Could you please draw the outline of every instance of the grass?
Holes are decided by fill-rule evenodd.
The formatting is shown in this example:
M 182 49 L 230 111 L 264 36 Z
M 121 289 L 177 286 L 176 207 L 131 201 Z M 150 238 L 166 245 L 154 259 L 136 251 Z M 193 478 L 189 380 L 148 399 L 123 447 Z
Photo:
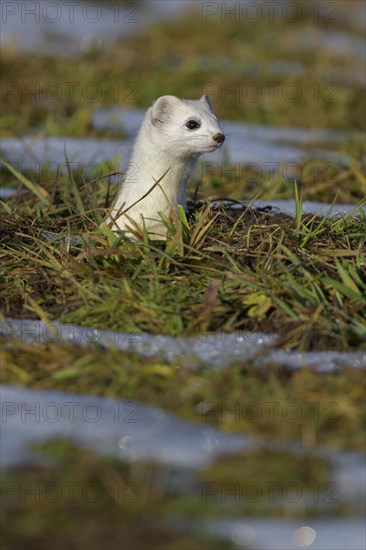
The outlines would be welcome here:
M 7 474 L 6 487 L 7 509 L 1 520 L 7 527 L 3 541 L 5 549 L 16 547 L 25 542 L 28 548 L 47 548 L 46 541 L 51 535 L 61 549 L 64 544 L 77 548 L 160 548 L 168 550 L 192 548 L 212 549 L 219 548 L 233 548 L 231 543 L 191 533 L 193 524 L 202 529 L 205 520 L 215 521 L 218 508 L 221 518 L 231 514 L 245 515 L 249 520 L 265 510 L 270 514 L 280 510 L 284 517 L 297 517 L 300 511 L 309 510 L 309 518 L 319 506 L 305 504 L 305 499 L 316 501 L 312 493 L 316 487 L 325 485 L 326 476 L 324 466 L 320 460 L 311 464 L 304 458 L 292 461 L 291 472 L 284 473 L 284 465 L 289 463 L 289 457 L 283 453 L 276 456 L 269 454 L 259 457 L 254 454 L 238 456 L 228 464 L 227 459 L 221 460 L 216 466 L 202 471 L 190 480 L 187 474 L 185 488 L 174 487 L 174 471 L 157 464 L 136 462 L 132 464 L 104 460 L 88 452 L 80 450 L 62 441 L 56 441 L 43 446 L 44 456 L 50 456 L 57 465 L 39 469 L 19 470 L 15 476 Z M 266 491 L 266 486 L 255 481 L 248 482 L 246 475 L 258 471 L 269 459 L 272 463 L 271 473 L 281 480 L 277 484 L 272 505 L 268 494 L 262 494 L 255 505 L 251 504 L 253 487 L 262 487 Z M 297 485 L 303 493 L 300 505 L 290 505 L 293 495 L 289 492 L 288 500 L 282 497 L 282 492 L 289 479 L 298 479 Z M 232 495 L 220 497 L 221 489 L 230 491 L 240 479 L 244 496 L 240 496 L 241 503 L 234 506 Z M 173 533 L 167 529 L 168 524 L 176 526 Z M 36 491 L 25 496 L 25 489 Z M 233 474 L 232 465 L 235 465 L 237 474 Z M 188 495 L 186 489 L 191 485 L 191 491 Z M 34 505 L 39 490 L 38 504 Z M 293 478 L 300 472 L 303 476 Z M 162 489 L 162 479 L 166 480 Z M 194 508 L 195 518 L 191 517 Z
M 69 173 L 56 185 L 27 184 L 34 192 L 7 200 L 1 221 L 2 235 L 2 310 L 6 316 L 40 318 L 125 331 L 133 319 L 134 330 L 158 334 L 185 335 L 206 332 L 249 330 L 280 333 L 282 346 L 300 350 L 328 349 L 351 350 L 363 345 L 365 336 L 365 215 L 355 206 L 354 216 L 333 216 L 302 215 L 302 196 L 297 195 L 297 213 L 294 219 L 283 214 L 247 209 L 242 211 L 214 210 L 206 205 L 193 207 L 191 219 L 181 210 L 177 219 L 166 220 L 168 235 L 166 243 L 149 241 L 146 236 L 139 242 L 118 239 L 100 223 L 105 199 L 104 180 L 82 183 Z M 80 234 L 83 242 L 77 246 L 70 245 L 70 234 Z M 45 238 L 44 231 L 55 232 L 64 237 Z M 46 204 L 40 205 L 39 196 Z
M 43 344 L 35 347 L 24 343 L 15 343 L 10 340 L 4 343 L 2 355 L 2 382 L 44 389 L 52 389 L 140 401 L 163 408 L 189 420 L 205 425 L 216 425 L 225 431 L 250 434 L 275 440 L 302 441 L 305 448 L 320 444 L 336 448 L 362 450 L 364 442 L 363 433 L 364 414 L 363 399 L 364 373 L 360 370 L 349 368 L 339 369 L 339 373 L 321 374 L 305 368 L 297 372 L 291 372 L 274 364 L 269 369 L 256 369 L 244 358 L 224 370 L 201 368 L 192 371 L 158 357 L 145 358 L 113 349 L 104 349 L 97 345 L 82 346 Z M 300 414 L 293 422 L 291 406 L 294 402 L 297 406 Z M 235 403 L 238 409 L 236 414 L 228 411 L 235 410 Z
M 47 549 L 51 537 L 56 548 L 91 548 L 96 549 L 108 548 L 182 550 L 194 548 L 208 549 L 233 548 L 231 544 L 211 537 L 187 532 L 186 525 L 175 518 L 174 512 L 169 511 L 169 504 L 176 500 L 173 495 L 166 500 L 157 478 L 163 471 L 155 464 L 138 464 L 130 465 L 104 460 L 89 452 L 83 451 L 63 441 L 57 441 L 47 445 L 44 450 L 45 456 L 52 456 L 53 463 L 57 463 L 57 467 L 50 465 L 42 469 L 32 468 L 17 471 L 16 475 L 7 474 L 4 483 L 7 492 L 16 486 L 14 494 L 5 493 L 7 506 L 1 518 L 4 529 L 2 540 L 4 550 L 22 547 Z M 36 491 L 33 495 L 24 496 L 24 490 L 30 488 Z M 178 528 L 173 532 L 166 527 L 174 521 Z
M 187 479 L 187 485 L 192 484 L 194 489 L 190 495 L 174 487 L 173 472 L 156 464 L 135 462 L 131 465 L 104 460 L 59 441 L 43 447 L 43 454 L 52 456 L 58 463 L 57 468 L 50 466 L 41 470 L 34 468 L 25 472 L 19 470 L 17 477 L 7 476 L 7 490 L 13 490 L 12 494 L 7 496 L 9 506 L 2 520 L 8 524 L 4 548 L 10 548 L 20 542 L 27 541 L 27 547 L 47 548 L 44 541 L 52 534 L 60 544 L 73 540 L 75 547 L 110 548 L 162 548 L 166 549 L 205 548 L 232 548 L 231 544 L 187 533 L 188 524 L 192 528 L 192 509 L 199 513 L 201 525 L 204 520 L 215 521 L 218 508 L 221 517 L 244 514 L 248 519 L 266 511 L 268 515 L 278 515 L 278 510 L 285 517 L 296 517 L 308 509 L 309 519 L 320 506 L 304 504 L 306 499 L 311 500 L 314 487 L 326 485 L 327 476 L 321 459 L 310 464 L 305 457 L 293 460 L 289 472 L 283 468 L 289 465 L 290 457 L 284 453 L 261 455 L 249 453 L 230 460 L 221 459 L 215 466 L 202 471 L 192 480 Z M 253 487 L 265 487 L 262 476 L 254 475 L 270 460 L 272 464 L 270 471 L 278 480 L 272 505 L 268 494 L 264 495 L 253 505 Z M 294 479 L 298 480 L 297 486 L 303 493 L 300 506 L 290 505 L 292 496 L 289 491 L 288 501 L 282 497 L 283 489 Z M 239 479 L 243 494 L 239 506 L 230 494 L 221 497 L 221 489 L 231 491 Z M 41 496 L 37 506 L 30 506 L 35 495 L 21 496 L 21 482 L 24 487 L 37 487 Z M 119 540 L 116 540 L 116 522 L 123 527 Z M 159 481 L 163 475 L 169 481 L 163 490 Z M 166 526 L 173 523 L 177 526 L 174 534 L 167 530 Z
M 201 529 L 205 521 L 228 517 L 267 517 L 300 519 L 346 517 L 359 512 L 359 503 L 345 501 L 334 480 L 328 461 L 311 455 L 317 444 L 327 445 L 329 450 L 338 449 L 362 451 L 364 446 L 364 372 L 344 367 L 334 374 L 319 374 L 307 369 L 292 373 L 273 365 L 267 370 L 256 370 L 244 361 L 220 372 L 199 370 L 192 372 L 167 363 L 158 358 L 143 359 L 111 349 L 50 344 L 35 347 L 8 341 L 3 347 L 3 377 L 8 383 L 73 392 L 82 392 L 153 404 L 204 426 L 215 425 L 226 431 L 258 436 L 261 440 L 281 442 L 279 451 L 260 449 L 224 457 L 184 477 L 176 488 L 177 471 L 158 464 L 135 461 L 126 463 L 98 457 L 89 451 L 78 449 L 63 441 L 54 441 L 37 448 L 44 454 L 47 466 L 21 468 L 3 475 L 4 528 L 3 547 L 47 548 L 50 532 L 60 548 L 67 543 L 79 548 L 145 548 L 145 541 L 149 539 L 149 548 L 231 548 L 230 544 L 193 534 L 192 525 L 197 521 Z M 302 442 L 303 450 L 295 454 L 281 450 L 281 444 L 291 441 Z M 301 493 L 301 498 L 293 504 L 293 486 Z M 178 526 L 173 533 L 166 526 Z M 292 417 L 295 406 L 297 418 Z M 273 497 L 269 487 L 274 487 Z
M 292 23 L 281 17 L 274 21 L 266 17 L 254 24 L 241 17 L 239 21 L 223 22 L 219 16 L 209 18 L 204 22 L 200 11 L 190 13 L 176 21 L 168 21 L 154 25 L 142 32 L 136 32 L 117 44 L 105 44 L 98 50 L 74 60 L 58 57 L 57 61 L 41 53 L 29 54 L 3 49 L 2 71 L 5 84 L 3 101 L 5 109 L 0 120 L 3 135 L 23 135 L 28 132 L 55 135 L 91 136 L 99 134 L 91 125 L 92 114 L 98 107 L 115 105 L 148 107 L 161 94 L 172 93 L 180 97 L 195 98 L 206 92 L 210 93 L 217 117 L 244 121 L 248 123 L 363 130 L 364 126 L 365 98 L 362 85 L 335 78 L 334 70 L 342 75 L 345 70 L 363 75 L 363 62 L 318 44 L 316 37 L 321 30 L 345 31 L 357 37 L 357 31 L 341 20 L 326 23 L 325 18 L 316 24 L 309 2 L 301 2 L 302 18 Z M 284 62 L 291 64 L 284 74 L 276 73 L 274 67 Z M 292 68 L 294 63 L 303 65 L 301 74 Z M 207 41 L 206 36 L 215 36 L 215 41 Z M 110 131 L 102 135 L 113 135 Z

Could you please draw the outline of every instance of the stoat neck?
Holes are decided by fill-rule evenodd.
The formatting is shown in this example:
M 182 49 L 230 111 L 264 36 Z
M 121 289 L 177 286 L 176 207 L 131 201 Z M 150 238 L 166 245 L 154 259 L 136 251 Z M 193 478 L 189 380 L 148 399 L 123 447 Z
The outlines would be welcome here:
M 161 200 L 161 186 L 168 201 L 174 206 L 181 203 L 184 207 L 186 203 L 186 190 L 189 178 L 195 168 L 197 157 L 193 156 L 182 158 L 174 158 L 163 150 L 158 148 L 152 151 L 151 144 L 143 139 L 137 141 L 134 150 L 129 168 L 126 175 L 122 192 L 123 197 L 126 201 L 126 205 L 131 204 L 131 197 L 135 200 L 147 193 L 153 186 L 155 181 L 163 178 L 158 186 L 151 191 L 151 194 L 156 194 L 157 200 Z

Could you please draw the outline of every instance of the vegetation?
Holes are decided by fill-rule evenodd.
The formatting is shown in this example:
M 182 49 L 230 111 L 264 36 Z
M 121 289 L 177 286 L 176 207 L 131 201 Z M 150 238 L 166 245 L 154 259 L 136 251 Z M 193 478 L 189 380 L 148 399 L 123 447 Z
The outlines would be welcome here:
M 239 210 L 216 210 L 204 205 L 192 208 L 193 220 L 189 221 L 183 211 L 167 220 L 168 236 L 166 243 L 150 241 L 146 235 L 136 242 L 117 237 L 101 221 L 101 204 L 105 199 L 105 182 L 76 184 L 71 174 L 53 187 L 27 182 L 34 195 L 7 201 L 1 223 L 3 234 L 3 288 L 1 302 L 6 316 L 38 318 L 113 329 L 128 332 L 132 322 L 134 332 L 146 331 L 156 334 L 184 335 L 218 331 L 251 330 L 281 334 L 281 346 L 302 350 L 323 349 L 352 349 L 364 343 L 365 308 L 364 303 L 366 284 L 364 247 L 365 217 L 361 208 L 355 208 L 353 215 L 320 217 L 316 215 L 301 216 L 302 198 L 297 194 L 297 218 L 246 208 Z M 72 246 L 69 240 L 71 234 L 80 234 L 81 244 Z
M 355 48 L 352 56 L 321 41 L 325 31 L 345 32 L 355 39 L 364 35 L 350 25 L 340 11 L 330 16 L 332 5 L 324 7 L 299 1 L 302 16 L 290 12 L 286 18 L 280 13 L 273 18 L 264 13 L 259 21 L 251 22 L 252 13 L 245 14 L 235 20 L 233 16 L 222 19 L 220 12 L 210 17 L 195 11 L 178 19 L 153 25 L 140 32 L 130 33 L 117 43 L 104 43 L 72 61 L 60 53 L 57 62 L 42 51 L 27 55 L 10 48 L 2 52 L 2 73 L 5 84 L 3 99 L 5 108 L 0 119 L 4 135 L 23 135 L 30 132 L 39 134 L 89 136 L 98 134 L 90 125 L 92 113 L 100 106 L 148 107 L 160 95 L 171 93 L 179 97 L 196 98 L 204 92 L 210 93 L 218 117 L 258 124 L 364 130 L 365 97 L 362 80 L 364 65 Z M 317 6 L 321 8 L 319 14 L 313 13 Z M 216 40 L 207 40 L 207 36 L 214 36 Z M 345 9 L 353 10 L 346 2 Z
M 194 98 L 209 90 L 218 118 L 281 126 L 340 129 L 352 136 L 331 147 L 353 159 L 346 168 L 340 163 L 309 159 L 295 183 L 280 173 L 271 178 L 227 165 L 225 175 L 219 165 L 192 183 L 191 210 L 166 218 L 167 242 L 154 242 L 136 228 L 137 242 L 117 237 L 103 225 L 103 217 L 116 191 L 113 159 L 101 166 L 96 180 L 65 163 L 65 171 L 27 173 L 3 162 L 2 183 L 17 189 L 17 193 L 1 203 L 1 317 L 41 319 L 123 331 L 138 337 L 141 332 L 182 336 L 250 330 L 280 335 L 272 347 L 302 351 L 327 350 L 351 351 L 365 349 L 366 296 L 364 147 L 356 132 L 364 129 L 364 89 L 357 76 L 364 63 L 356 56 L 321 46 L 321 30 L 348 32 L 356 39 L 361 35 L 346 16 L 330 21 L 326 10 L 316 19 L 309 3 L 303 2 L 301 20 L 224 21 L 191 13 L 178 20 L 156 24 L 115 44 L 106 44 L 76 59 L 57 58 L 5 49 L 2 53 L 5 104 L 0 121 L 3 136 L 56 135 L 108 137 L 122 133 L 97 131 L 91 124 L 93 113 L 101 106 L 147 107 L 160 95 L 168 93 Z M 330 507 L 319 506 L 313 492 L 333 482 L 329 461 L 312 454 L 320 444 L 330 452 L 364 449 L 363 371 L 341 365 L 336 373 L 322 375 L 307 368 L 294 372 L 275 364 L 259 370 L 245 356 L 225 369 L 189 369 L 158 356 L 146 358 L 93 344 L 86 346 L 50 343 L 33 346 L 3 338 L 1 382 L 35 388 L 64 390 L 152 404 L 188 420 L 280 443 L 281 451 L 261 449 L 226 457 L 187 475 L 183 489 L 163 482 L 177 475 L 160 464 L 106 460 L 59 440 L 41 447 L 48 465 L 5 472 L 4 548 L 49 548 L 51 536 L 55 548 L 156 548 L 168 550 L 231 548 L 231 543 L 201 535 L 202 522 L 224 516 L 299 517 L 349 516 L 359 512 L 357 501 L 352 505 L 341 499 Z M 223 502 L 218 493 L 203 502 L 202 486 L 264 484 L 275 481 L 281 493 L 288 483 L 300 483 L 305 499 L 293 507 L 282 497 L 271 506 L 267 494 L 257 502 Z M 91 502 L 77 492 L 74 498 L 21 499 L 22 483 L 44 489 L 51 482 L 63 488 L 76 480 L 81 488 L 91 484 L 97 488 L 99 499 Z M 323 202 L 345 202 L 355 207 L 351 215 L 303 215 L 302 203 L 307 199 Z M 296 215 L 294 219 L 270 209 L 272 198 L 296 199 Z M 211 198 L 247 199 L 249 206 L 238 210 L 209 207 Z M 250 200 L 259 197 L 269 202 L 267 210 L 250 208 Z M 289 422 L 286 411 L 295 404 L 302 416 Z M 137 483 L 139 499 L 130 501 L 130 484 Z M 94 101 L 89 83 L 99 84 L 101 93 Z M 296 455 L 286 449 L 296 441 L 302 449 Z M 239 405 L 240 417 L 224 412 Z M 193 514 L 199 525 L 198 535 L 193 534 Z M 252 98 L 253 82 L 262 95 Z M 291 95 L 294 88 L 302 92 L 295 102 Z M 116 499 L 115 484 L 123 491 Z M 47 96 L 60 91 L 56 101 Z M 68 83 L 78 81 L 72 92 Z

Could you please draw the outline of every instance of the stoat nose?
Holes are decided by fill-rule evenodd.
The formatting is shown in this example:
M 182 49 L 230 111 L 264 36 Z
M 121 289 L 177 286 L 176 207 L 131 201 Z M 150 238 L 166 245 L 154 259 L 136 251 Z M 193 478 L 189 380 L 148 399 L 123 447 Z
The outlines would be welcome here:
M 225 138 L 225 135 L 222 133 L 218 133 L 214 135 L 213 138 L 216 142 L 220 144 L 224 142 Z

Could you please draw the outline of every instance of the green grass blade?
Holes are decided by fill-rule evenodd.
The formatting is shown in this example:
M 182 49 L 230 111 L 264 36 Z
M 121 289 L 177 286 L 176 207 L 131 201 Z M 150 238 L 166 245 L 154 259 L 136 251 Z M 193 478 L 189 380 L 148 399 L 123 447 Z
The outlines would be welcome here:
M 0 157 L 0 162 L 16 177 L 19 182 L 25 186 L 46 206 L 50 206 L 49 194 L 45 189 L 38 184 L 34 183 L 29 180 L 8 162 L 1 158 Z

